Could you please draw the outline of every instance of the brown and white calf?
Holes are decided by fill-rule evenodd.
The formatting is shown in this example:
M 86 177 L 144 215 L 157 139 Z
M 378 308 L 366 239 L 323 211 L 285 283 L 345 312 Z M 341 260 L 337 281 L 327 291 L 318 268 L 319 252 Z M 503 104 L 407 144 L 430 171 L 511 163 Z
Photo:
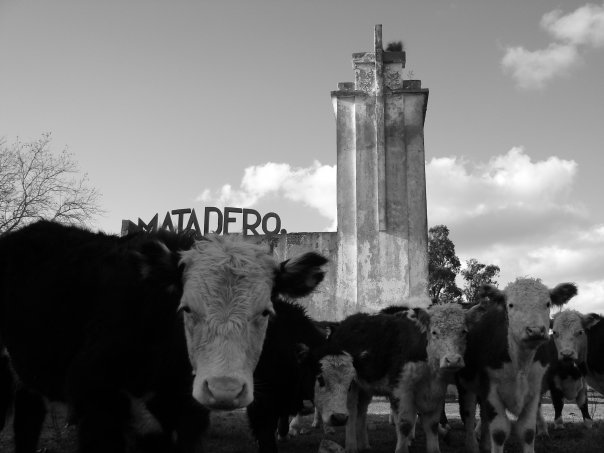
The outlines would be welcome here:
M 511 422 L 507 414 L 511 414 L 516 420 L 516 430 L 522 442 L 525 453 L 534 451 L 535 427 L 542 382 L 547 365 L 547 359 L 536 352 L 548 339 L 550 309 L 552 305 L 561 306 L 577 293 L 575 285 L 568 283 L 561 284 L 550 290 L 537 279 L 523 278 L 511 283 L 502 291 L 488 285 L 482 288 L 481 294 L 488 304 L 482 315 L 470 325 L 464 367 L 458 374 L 459 378 L 466 435 L 466 447 L 469 452 L 478 452 L 478 444 L 474 435 L 476 401 L 478 396 L 481 406 L 482 432 L 481 439 L 483 450 L 491 449 L 493 453 L 503 453 L 503 446 L 511 431 Z
M 604 395 L 604 322 L 601 316 L 594 313 L 584 314 L 574 310 L 566 310 L 554 315 L 551 325 L 552 329 L 552 337 L 550 341 L 549 350 L 552 362 L 546 376 L 546 385 L 550 392 L 555 411 L 554 427 L 563 428 L 562 413 L 564 399 L 575 400 L 582 413 L 585 425 L 590 428 L 593 424 L 588 409 L 586 383 Z
M 406 316 L 394 316 L 386 314 L 355 314 L 345 319 L 331 337 L 331 347 L 336 349 L 334 353 L 325 355 L 320 361 L 322 369 L 315 388 L 315 401 L 321 412 L 323 421 L 326 425 L 346 424 L 346 452 L 354 453 L 369 447 L 366 422 L 367 409 L 373 395 L 387 396 L 395 413 L 397 437 L 396 453 L 408 453 L 409 438 L 419 413 L 426 433 L 427 453 L 439 453 L 438 424 L 443 405 L 447 384 L 451 382 L 454 373 L 463 366 L 467 330 L 464 310 L 457 303 L 432 306 L 428 311 L 417 308 L 411 309 Z

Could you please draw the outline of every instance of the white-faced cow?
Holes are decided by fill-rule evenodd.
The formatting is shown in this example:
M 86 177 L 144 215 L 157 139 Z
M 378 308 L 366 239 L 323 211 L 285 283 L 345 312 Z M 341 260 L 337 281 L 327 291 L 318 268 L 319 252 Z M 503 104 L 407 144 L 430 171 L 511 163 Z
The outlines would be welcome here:
M 552 362 L 546 374 L 546 386 L 550 391 L 555 411 L 554 427 L 559 428 L 563 427 L 562 414 L 564 399 L 573 400 L 577 403 L 582 413 L 585 425 L 590 428 L 593 424 L 588 409 L 586 383 L 604 395 L 604 322 L 599 314 L 591 313 L 586 315 L 574 310 L 565 310 L 554 315 L 551 325 L 552 329 L 552 338 L 550 342 L 549 349 Z
M 327 260 L 318 254 L 310 253 L 279 264 L 260 246 L 233 237 L 209 237 L 196 241 L 189 236 L 162 232 L 154 234 L 140 233 L 119 237 L 50 222 L 41 221 L 0 237 L 0 334 L 19 382 L 15 406 L 25 414 L 36 406 L 36 417 L 15 418 L 16 437 L 25 435 L 29 442 L 21 451 L 34 451 L 45 409 L 38 407 L 42 397 L 68 403 L 78 424 L 79 452 L 124 452 L 130 439 L 127 432 L 140 407 L 145 408 L 162 424 L 178 419 L 171 427 L 185 429 L 185 434 L 177 433 L 179 440 L 199 436 L 205 427 L 207 416 L 195 428 L 195 420 L 184 420 L 190 413 L 199 414 L 200 403 L 208 409 L 237 409 L 253 401 L 253 372 L 259 358 L 269 318 L 274 312 L 271 300 L 281 294 L 296 297 L 308 294 L 323 278 L 321 267 Z
M 384 395 L 388 397 L 395 414 L 397 437 L 396 453 L 408 453 L 409 438 L 419 413 L 426 433 L 427 452 L 433 453 L 439 452 L 438 434 L 438 424 L 443 406 L 447 384 L 452 382 L 454 372 L 462 367 L 467 329 L 464 310 L 457 304 L 434 305 L 427 311 L 418 308 L 410 309 L 405 316 L 357 314 L 350 316 L 343 321 L 333 335 L 331 347 L 341 350 L 321 358 L 322 371 L 315 389 L 315 399 L 326 425 L 346 424 L 346 452 L 354 452 L 369 448 L 366 421 L 367 409 L 373 395 Z
M 508 413 L 517 418 L 515 426 L 525 453 L 534 452 L 535 425 L 543 378 L 547 365 L 547 359 L 536 352 L 548 339 L 550 309 L 552 305 L 561 306 L 577 293 L 575 285 L 569 283 L 561 284 L 550 290 L 538 280 L 525 278 L 512 282 L 502 291 L 488 285 L 481 288 L 481 296 L 488 301 L 485 311 L 470 325 L 465 361 L 466 367 L 459 372 L 462 409 L 466 431 L 466 445 L 469 452 L 478 452 L 478 445 L 474 434 L 476 401 L 478 396 L 481 405 L 482 431 L 481 439 L 483 449 L 499 453 L 503 451 L 503 446 L 511 431 L 511 423 Z

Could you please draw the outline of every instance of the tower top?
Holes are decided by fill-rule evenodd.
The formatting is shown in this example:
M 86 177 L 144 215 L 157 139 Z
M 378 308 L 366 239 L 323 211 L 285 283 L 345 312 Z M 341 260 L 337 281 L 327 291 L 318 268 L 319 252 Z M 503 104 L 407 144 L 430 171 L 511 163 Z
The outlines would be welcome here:
M 383 49 L 382 28 L 381 23 L 374 26 L 374 42 L 373 51 L 367 52 L 357 52 L 352 54 L 352 61 L 355 77 L 354 86 L 353 90 L 367 94 L 376 95 L 381 95 L 387 92 L 404 89 L 409 87 L 403 81 L 403 71 L 405 67 L 406 59 L 406 54 L 403 50 L 391 51 Z M 343 83 L 338 86 L 338 90 L 351 90 L 353 84 Z

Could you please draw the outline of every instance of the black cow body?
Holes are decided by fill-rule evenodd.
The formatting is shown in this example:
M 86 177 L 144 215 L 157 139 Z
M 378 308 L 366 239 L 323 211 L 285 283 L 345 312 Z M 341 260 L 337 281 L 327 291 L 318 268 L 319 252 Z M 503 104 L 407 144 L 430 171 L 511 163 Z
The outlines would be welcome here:
M 574 400 L 580 408 L 586 427 L 591 427 L 593 423 L 588 410 L 587 385 L 604 394 L 604 364 L 602 358 L 604 354 L 604 324 L 600 315 L 593 313 L 585 315 L 574 310 L 565 310 L 556 314 L 551 322 L 552 332 L 552 338 L 546 348 L 550 362 L 550 366 L 546 373 L 543 391 L 550 391 L 555 411 L 554 428 L 563 428 L 562 411 L 564 404 L 564 399 Z M 542 431 L 548 432 L 540 414 Z
M 588 405 L 587 390 L 584 377 L 585 373 L 585 366 L 578 366 L 575 362 L 562 360 L 558 359 L 558 352 L 553 337 L 541 348 L 548 359 L 549 366 L 545 373 L 542 389 L 542 394 L 545 394 L 549 390 L 555 413 L 554 424 L 555 428 L 559 428 L 563 427 L 562 416 L 562 412 L 564 405 L 564 399 L 574 400 L 581 411 L 585 425 L 591 427 L 593 422 L 588 409 Z M 538 413 L 538 423 L 542 426 L 538 426 L 544 434 L 547 434 L 547 426 L 543 420 L 541 412 Z
M 587 339 L 588 341 L 586 367 L 586 376 L 585 378 L 588 385 L 603 395 L 604 395 L 604 321 L 600 315 L 600 320 L 587 331 Z
M 191 396 L 191 372 L 182 326 L 177 309 L 181 294 L 181 283 L 176 254 L 166 254 L 167 249 L 173 252 L 190 247 L 193 240 L 185 236 L 137 234 L 123 238 L 47 222 L 40 222 L 0 238 L 0 333 L 10 356 L 10 363 L 19 379 L 16 384 L 14 429 L 17 453 L 35 451 L 46 409 L 42 397 L 68 404 L 78 425 L 79 449 L 83 452 L 122 452 L 131 443 L 142 408 L 149 411 L 164 429 L 182 428 L 181 441 L 199 436 L 207 426 L 207 413 Z M 199 416 L 194 435 L 190 431 L 186 419 L 193 414 Z M 156 446 L 169 444 L 169 436 L 157 431 Z
M 287 422 L 282 422 L 302 410 L 303 400 L 312 398 L 312 388 L 315 379 L 316 367 L 312 363 L 312 351 L 322 345 L 325 341 L 323 334 L 319 331 L 300 305 L 280 301 L 274 303 L 276 316 L 270 321 L 259 362 L 254 373 L 254 400 L 247 410 L 251 429 L 257 440 L 260 453 L 277 453 L 275 434 L 280 419 L 280 436 L 287 434 Z

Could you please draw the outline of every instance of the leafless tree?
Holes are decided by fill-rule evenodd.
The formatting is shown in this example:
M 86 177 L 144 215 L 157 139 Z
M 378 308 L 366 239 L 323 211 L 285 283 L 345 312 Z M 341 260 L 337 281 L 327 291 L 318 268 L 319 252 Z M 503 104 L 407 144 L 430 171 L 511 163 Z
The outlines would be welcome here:
M 0 235 L 39 219 L 55 220 L 63 223 L 76 224 L 84 224 L 102 212 L 98 203 L 100 195 L 96 189 L 91 187 L 86 174 L 81 174 L 72 154 L 65 149 L 57 154 L 50 150 L 51 135 L 47 133 L 37 140 L 30 142 L 17 141 L 9 146 L 5 140 L 0 140 Z

